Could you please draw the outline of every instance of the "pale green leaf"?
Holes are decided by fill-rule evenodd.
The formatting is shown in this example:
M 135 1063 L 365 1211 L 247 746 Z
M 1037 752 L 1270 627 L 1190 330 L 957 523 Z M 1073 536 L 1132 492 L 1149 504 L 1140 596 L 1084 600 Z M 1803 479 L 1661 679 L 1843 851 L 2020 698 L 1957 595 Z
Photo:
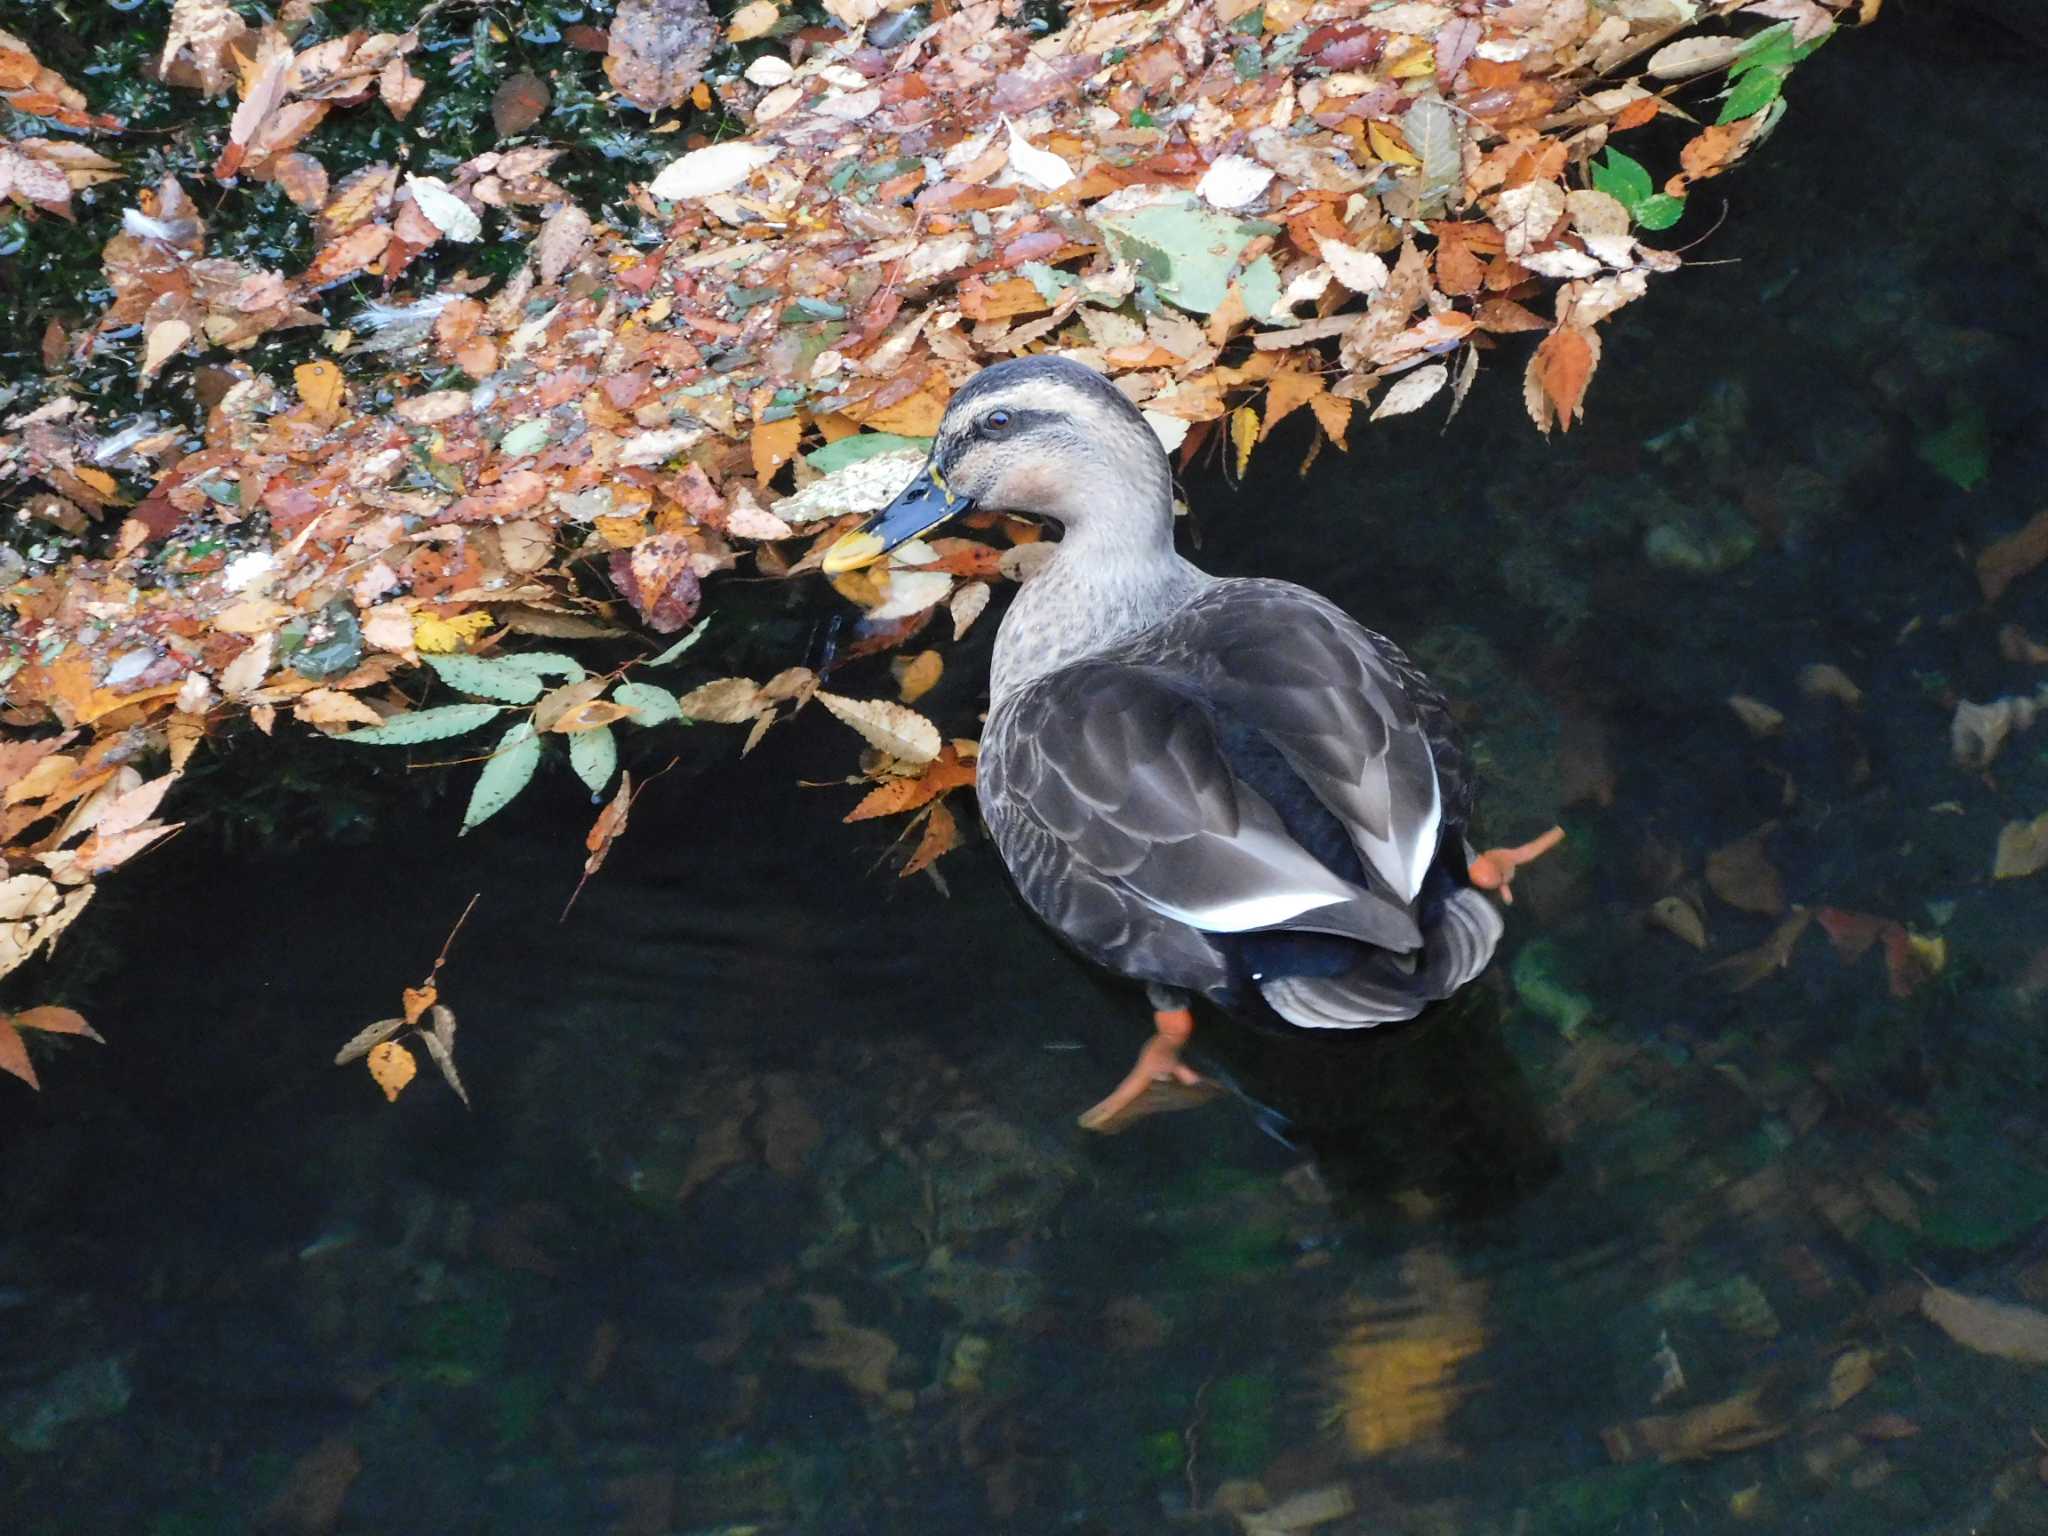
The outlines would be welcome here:
M 649 666 L 663 666 L 675 661 L 696 644 L 709 626 L 710 620 L 706 619 L 645 664 Z M 873 434 L 880 437 L 885 434 Z
M 1157 204 L 1099 219 L 1116 255 L 1133 263 L 1141 276 L 1150 280 L 1161 298 L 1191 313 L 1210 314 L 1222 305 L 1233 277 L 1238 284 L 1248 313 L 1255 319 L 1268 319 L 1280 298 L 1278 275 L 1269 257 L 1262 256 L 1238 271 L 1239 258 L 1254 238 L 1270 229 L 1208 209 L 1191 199 L 1181 204 Z
M 846 436 L 805 454 L 805 460 L 812 467 L 827 474 L 882 453 L 914 449 L 922 452 L 930 449 L 931 439 L 927 437 L 915 437 L 883 432 L 862 432 Z
M 521 720 L 507 732 L 479 775 L 460 830 L 465 834 L 509 804 L 531 780 L 539 764 L 542 751 L 540 739 L 531 720 Z
M 677 721 L 683 718 L 677 699 L 673 694 L 655 685 L 627 681 L 612 691 L 613 701 L 634 712 L 634 724 L 646 727 Z
M 515 665 L 515 658 L 481 657 L 463 654 L 429 654 L 422 657 L 446 683 L 464 693 L 516 704 L 530 703 L 539 697 L 543 685 L 539 674 L 531 668 Z
M 616 771 L 618 758 L 615 737 L 608 726 L 571 733 L 569 754 L 572 768 L 595 795 L 602 792 Z
M 334 739 L 366 745 L 405 746 L 446 739 L 463 734 L 495 719 L 501 713 L 497 705 L 469 703 L 436 707 L 394 716 L 378 726 L 342 734 Z
M 506 432 L 499 442 L 499 452 L 506 457 L 519 457 L 536 453 L 548 444 L 550 437 L 548 425 L 542 420 L 527 420 L 516 425 Z

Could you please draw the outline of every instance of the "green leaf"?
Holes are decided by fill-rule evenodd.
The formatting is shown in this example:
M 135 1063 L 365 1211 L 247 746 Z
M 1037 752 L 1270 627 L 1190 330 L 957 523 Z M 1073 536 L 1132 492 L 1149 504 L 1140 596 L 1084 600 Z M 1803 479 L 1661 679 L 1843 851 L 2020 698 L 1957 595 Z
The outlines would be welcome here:
M 401 746 L 419 744 L 458 736 L 490 722 L 500 715 L 500 707 L 490 704 L 470 703 L 436 707 L 395 716 L 380 725 L 339 735 L 336 740 L 368 745 Z
M 505 433 L 498 444 L 500 454 L 509 457 L 519 457 L 535 453 L 545 447 L 550 440 L 550 431 L 545 421 L 535 419 L 520 422 Z
M 913 437 L 883 432 L 862 432 L 845 437 L 807 453 L 804 458 L 812 467 L 824 473 L 829 473 L 882 453 L 906 449 L 929 450 L 932 440 L 927 437 Z
M 695 645 L 709 626 L 711 620 L 707 618 L 647 663 L 648 666 L 662 666 L 673 662 Z M 880 437 L 886 434 L 873 434 Z M 847 442 L 853 439 L 842 439 Z
M 1973 404 L 1960 409 L 1943 427 L 1923 435 L 1916 445 L 1916 453 L 1929 467 L 1964 491 L 1972 491 L 1990 475 L 1991 441 L 1988 419 L 1981 408 Z
M 634 712 L 634 723 L 643 727 L 649 727 L 683 719 L 676 696 L 657 686 L 645 683 L 627 682 L 619 685 L 612 692 L 613 701 Z
M 1755 69 L 1772 70 L 1782 76 L 1810 56 L 1833 35 L 1832 29 L 1803 44 L 1794 42 L 1794 23 L 1781 22 L 1763 30 L 1747 41 L 1729 67 L 1729 78 L 1736 81 Z
M 459 835 L 464 835 L 510 803 L 530 782 L 540 762 L 542 750 L 540 740 L 531 720 L 521 720 L 506 733 L 479 776 L 467 808 Z
M 1650 174 L 1641 163 L 1616 149 L 1608 148 L 1605 162 L 1593 164 L 1593 183 L 1595 189 L 1615 198 L 1633 213 L 1639 203 L 1653 195 L 1654 185 Z
M 1211 211 L 1191 198 L 1181 204 L 1157 204 L 1099 219 L 1116 256 L 1132 262 L 1141 278 L 1153 284 L 1160 298 L 1190 313 L 1212 314 L 1223 302 L 1233 275 L 1240 288 L 1247 312 L 1255 319 L 1269 319 L 1280 297 L 1278 274 L 1269 257 L 1262 256 L 1237 271 L 1243 251 L 1261 231 L 1247 222 Z
M 569 754 L 572 768 L 595 795 L 601 794 L 617 769 L 618 756 L 615 738 L 609 727 L 600 727 L 570 734 Z
M 543 685 L 539 674 L 532 669 L 513 665 L 511 658 L 493 658 L 456 654 L 441 655 L 432 654 L 422 657 L 447 684 L 465 693 L 515 704 L 530 703 L 539 697 Z
M 1686 201 L 1684 197 L 1658 193 L 1643 199 L 1631 209 L 1632 215 L 1644 230 L 1659 231 L 1669 228 L 1677 222 L 1684 212 Z
M 507 665 L 541 677 L 557 677 L 567 681 L 582 681 L 589 673 L 576 659 L 563 653 L 539 652 L 520 652 L 492 658 Z
M 1759 69 L 1746 74 L 1730 91 L 1716 120 L 1717 124 L 1724 125 L 1755 115 L 1780 98 L 1785 76 L 1783 71 Z

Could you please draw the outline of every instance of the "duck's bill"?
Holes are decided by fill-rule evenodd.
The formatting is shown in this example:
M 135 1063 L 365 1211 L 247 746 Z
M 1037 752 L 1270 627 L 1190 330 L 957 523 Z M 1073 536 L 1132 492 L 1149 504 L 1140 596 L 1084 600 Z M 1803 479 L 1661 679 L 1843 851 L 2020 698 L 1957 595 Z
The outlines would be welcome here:
M 824 556 L 822 567 L 827 574 L 839 574 L 868 566 L 897 547 L 972 508 L 973 499 L 956 495 L 948 488 L 935 465 L 928 464 L 895 500 L 836 541 Z

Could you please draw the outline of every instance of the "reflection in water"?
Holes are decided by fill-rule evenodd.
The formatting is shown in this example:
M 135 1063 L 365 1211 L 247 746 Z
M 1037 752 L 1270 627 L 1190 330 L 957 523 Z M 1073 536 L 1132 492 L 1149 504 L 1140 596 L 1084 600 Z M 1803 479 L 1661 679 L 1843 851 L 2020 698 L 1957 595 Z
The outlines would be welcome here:
M 566 925 L 555 925 L 592 811 L 555 785 L 558 820 L 494 825 L 452 850 L 447 806 L 392 810 L 375 846 L 249 854 L 229 878 L 194 834 L 111 887 L 62 960 L 109 1048 L 52 1056 L 41 1099 L 15 1094 L 0 1141 L 0 1470 L 9 1533 L 1243 1531 L 1551 1536 L 1555 1532 L 2048 1532 L 2048 1369 L 2031 1350 L 2048 1302 L 2048 1041 L 2038 1024 L 2048 885 L 1988 878 L 2000 826 L 2048 807 L 2048 759 L 2022 734 L 1981 774 L 1955 767 L 1946 734 L 1955 702 L 2032 692 L 2035 665 L 2001 627 L 2048 635 L 2036 573 L 1987 608 L 1965 560 L 2031 514 L 2042 475 L 2038 241 L 2020 237 L 1995 124 L 2040 117 L 2038 73 L 1990 48 L 1963 55 L 1892 15 L 1812 67 L 1769 162 L 1727 183 L 1737 214 L 1703 256 L 1744 258 L 1679 280 L 1611 337 L 1584 429 L 1544 446 L 1485 379 L 1448 437 L 1390 431 L 1294 480 L 1191 488 L 1206 565 L 1307 580 L 1414 647 L 1468 708 L 1486 757 L 1488 836 L 1525 837 L 1567 805 L 1572 841 L 1525 877 L 1506 966 L 1435 1017 L 1338 1051 L 1205 1025 L 1197 1040 L 1234 1095 L 1098 1140 L 1071 1119 L 1129 1054 L 1141 1009 L 1075 967 L 1017 913 L 985 848 L 946 861 L 951 897 L 870 871 L 835 790 L 793 791 L 842 759 L 837 728 L 781 729 L 739 771 L 659 780 Z M 394 1106 L 326 1057 L 415 978 L 476 888 L 486 892 L 443 976 L 475 1112 L 423 1079 Z M 1944 120 L 1949 229 L 1901 232 L 1875 103 L 1949 98 L 1962 70 L 1997 113 Z M 1926 465 L 1971 412 L 1989 434 L 1990 480 L 1967 497 Z M 975 661 L 961 655 L 933 704 L 971 712 Z M 1987 232 L 1975 271 L 1945 242 L 1962 227 Z

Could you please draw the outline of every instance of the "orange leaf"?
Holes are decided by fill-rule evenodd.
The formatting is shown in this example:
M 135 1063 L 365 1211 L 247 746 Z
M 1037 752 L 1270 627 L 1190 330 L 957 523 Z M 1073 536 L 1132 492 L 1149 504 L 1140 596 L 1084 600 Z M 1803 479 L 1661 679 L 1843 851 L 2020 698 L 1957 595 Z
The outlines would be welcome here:
M 388 1101 L 394 1101 L 417 1074 L 417 1063 L 411 1052 L 396 1041 L 386 1040 L 371 1048 L 365 1057 L 372 1078 L 384 1092 Z
M 1612 131 L 1626 131 L 1646 124 L 1657 116 L 1660 109 L 1660 102 L 1655 96 L 1646 96 L 1630 102 L 1613 118 Z
M 1262 442 L 1281 420 L 1305 404 L 1311 404 L 1325 392 L 1325 382 L 1321 375 L 1297 371 L 1283 371 L 1275 374 L 1268 384 L 1265 417 L 1259 436 Z
M 1560 430 L 1568 431 L 1575 416 L 1582 417 L 1583 395 L 1598 360 L 1598 343 L 1592 332 L 1577 326 L 1561 326 L 1552 330 L 1538 347 L 1531 360 L 1529 379 L 1541 392 L 1541 400 L 1528 390 L 1530 411 L 1540 430 L 1548 431 L 1552 418 Z
M 344 380 L 340 369 L 333 362 L 322 359 L 299 364 L 294 370 L 294 381 L 300 398 L 316 417 L 327 419 L 338 414 L 344 399 Z
M 900 877 L 908 877 L 925 869 L 946 853 L 958 845 L 959 839 L 957 823 L 943 802 L 935 802 L 930 809 L 919 845 L 900 873 Z
M 1342 451 L 1348 451 L 1345 439 L 1354 403 L 1349 399 L 1322 392 L 1310 400 L 1310 407 L 1325 434 Z
M 1845 963 L 1853 963 L 1890 930 L 1900 926 L 1895 920 L 1829 907 L 1816 910 L 1815 918 L 1829 939 L 1840 959 Z
M 406 988 L 402 990 L 403 1016 L 407 1025 L 416 1024 L 421 1016 L 438 1000 L 438 988 L 430 983 L 420 988 Z
M 71 1009 L 53 1006 L 38 1006 L 15 1014 L 11 1021 L 16 1028 L 33 1028 L 44 1032 L 80 1036 L 104 1043 L 102 1038 L 79 1013 Z
M 40 1086 L 26 1048 L 20 1036 L 9 1023 L 0 1022 L 0 1070 L 15 1076 L 37 1090 Z
M 765 487 L 779 469 L 794 456 L 802 431 L 801 419 L 793 415 L 781 420 L 758 424 L 753 431 L 750 444 L 753 466 L 757 479 Z
M 948 744 L 920 776 L 913 778 L 896 778 L 883 783 L 864 797 L 843 820 L 850 822 L 897 814 L 918 808 L 954 788 L 972 786 L 975 781 L 975 768 L 971 762 L 962 762 L 954 745 Z
M 943 671 L 943 659 L 937 650 L 925 650 L 910 658 L 897 658 L 892 661 L 891 668 L 899 689 L 899 700 L 906 704 L 914 702 L 936 685 Z

